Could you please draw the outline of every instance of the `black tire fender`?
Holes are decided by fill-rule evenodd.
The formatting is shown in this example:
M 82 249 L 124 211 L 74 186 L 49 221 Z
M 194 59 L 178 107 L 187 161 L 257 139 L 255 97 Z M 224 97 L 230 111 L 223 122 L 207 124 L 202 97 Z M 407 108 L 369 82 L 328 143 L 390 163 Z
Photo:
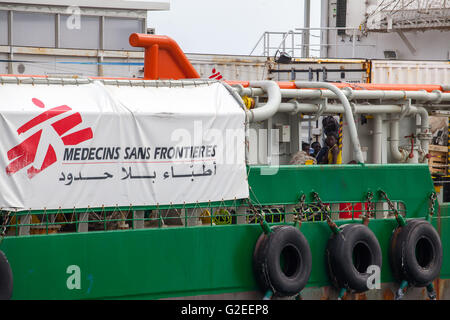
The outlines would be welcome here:
M 312 264 L 312 258 L 310 248 L 306 239 L 297 227 L 285 225 L 273 227 L 270 235 L 261 234 L 256 243 L 253 258 L 253 268 L 256 280 L 259 286 L 264 293 L 270 289 L 276 296 L 291 296 L 297 294 L 306 286 L 311 272 Z M 282 267 L 279 259 L 283 258 L 284 264 Z
M 442 257 L 443 253 L 441 240 L 437 231 L 428 221 L 420 219 L 410 219 L 405 226 L 396 228 L 393 233 L 391 239 L 389 252 L 391 268 L 394 276 L 398 282 L 405 280 L 411 285 L 418 287 L 425 287 L 438 277 L 442 266 Z
M 367 268 L 372 265 L 377 266 L 381 269 L 382 263 L 382 253 L 381 248 L 377 239 L 373 232 L 366 226 L 362 224 L 347 224 L 341 226 L 338 234 L 332 233 L 328 242 L 326 252 L 327 268 L 330 279 L 334 286 L 339 289 L 344 288 L 351 292 L 361 293 L 368 290 L 368 279 L 371 274 L 367 273 Z
M 8 260 L 6 256 L 3 251 L 0 250 L 0 300 L 10 300 L 12 296 L 13 290 L 13 277 L 11 268 Z

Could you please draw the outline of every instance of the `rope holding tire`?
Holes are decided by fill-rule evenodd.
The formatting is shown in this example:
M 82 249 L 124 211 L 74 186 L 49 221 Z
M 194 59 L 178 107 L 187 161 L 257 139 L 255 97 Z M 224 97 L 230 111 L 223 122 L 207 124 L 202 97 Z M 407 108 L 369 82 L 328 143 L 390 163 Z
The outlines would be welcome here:
M 0 250 L 0 300 L 10 300 L 12 296 L 13 290 L 13 277 L 11 268 L 7 258 L 3 251 Z
M 427 287 L 430 298 L 435 295 L 433 290 L 432 283 L 439 275 L 442 264 L 442 245 L 440 237 L 436 230 L 428 221 L 420 219 L 413 219 L 408 221 L 406 225 L 397 227 L 393 232 L 390 243 L 390 250 L 389 254 L 390 258 L 391 269 L 395 278 L 398 282 L 404 284 L 406 281 L 409 286 L 422 287 Z M 402 297 L 401 291 L 398 297 Z
M 279 297 L 296 295 L 306 286 L 311 272 L 312 264 L 312 259 L 310 247 L 306 239 L 299 229 L 288 225 L 280 225 L 272 228 L 272 232 L 269 234 L 262 233 L 256 243 L 253 256 L 253 267 L 256 280 L 262 292 L 272 291 L 273 295 Z
M 332 233 L 327 245 L 326 253 L 328 272 L 330 279 L 333 284 L 340 292 L 342 296 L 345 291 L 359 293 L 369 290 L 368 286 L 369 278 L 371 275 L 368 271 L 369 267 L 378 266 L 381 271 L 382 261 L 382 253 L 381 248 L 377 239 L 373 232 L 365 225 L 361 224 L 347 224 L 339 227 L 340 233 Z

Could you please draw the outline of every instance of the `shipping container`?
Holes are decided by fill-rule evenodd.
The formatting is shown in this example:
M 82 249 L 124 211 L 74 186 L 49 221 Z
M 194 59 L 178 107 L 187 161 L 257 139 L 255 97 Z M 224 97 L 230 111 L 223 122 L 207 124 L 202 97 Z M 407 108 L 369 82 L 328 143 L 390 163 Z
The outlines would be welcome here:
M 450 61 L 414 61 L 392 60 L 371 60 L 371 83 L 377 83 L 400 84 L 446 84 L 450 82 Z M 434 111 L 430 118 L 431 132 L 433 139 L 433 144 L 440 145 L 447 145 L 448 135 L 448 114 L 444 111 Z
M 220 80 L 226 80 L 237 79 L 245 81 L 252 80 L 264 80 L 268 79 L 268 71 L 272 62 L 267 57 L 259 56 L 220 55 L 210 54 L 186 54 L 187 57 L 199 74 L 201 78 L 208 78 Z
M 300 59 L 292 59 L 290 63 L 277 63 L 269 70 L 271 77 L 271 79 L 279 81 L 288 81 L 292 80 L 303 81 L 318 81 L 339 82 L 362 83 L 368 82 L 369 78 L 369 60 L 353 59 L 334 59 L 302 58 Z
M 411 84 L 415 83 L 426 84 L 444 84 L 450 81 L 450 61 L 411 61 L 389 60 L 372 60 L 371 65 L 371 83 L 378 83 L 401 84 Z

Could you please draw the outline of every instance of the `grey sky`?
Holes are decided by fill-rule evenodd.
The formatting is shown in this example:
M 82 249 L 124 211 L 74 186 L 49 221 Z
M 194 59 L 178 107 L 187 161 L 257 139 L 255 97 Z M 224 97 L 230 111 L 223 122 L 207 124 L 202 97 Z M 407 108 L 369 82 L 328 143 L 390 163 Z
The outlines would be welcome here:
M 297 27 L 303 27 L 303 0 L 227 0 L 223 1 L 213 0 L 170 0 L 171 9 L 166 12 L 149 12 L 149 27 L 156 27 L 156 33 L 169 36 L 179 43 L 184 52 L 192 53 L 240 54 L 248 55 L 264 31 L 285 31 L 292 30 Z M 311 27 L 320 27 L 320 0 L 311 0 Z M 262 54 L 262 48 L 255 53 Z

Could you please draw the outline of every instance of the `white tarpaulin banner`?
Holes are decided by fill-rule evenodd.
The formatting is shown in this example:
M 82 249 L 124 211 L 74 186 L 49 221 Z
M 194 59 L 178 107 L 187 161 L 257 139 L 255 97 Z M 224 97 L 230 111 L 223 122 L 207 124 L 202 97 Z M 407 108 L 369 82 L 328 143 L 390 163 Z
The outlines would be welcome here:
M 248 186 L 245 163 L 245 113 L 224 86 L 219 83 L 181 88 L 117 86 L 95 83 L 80 85 L 50 85 L 6 84 L 0 85 L 0 149 L 1 159 L 0 182 L 0 208 L 34 209 L 81 208 L 94 207 L 164 205 L 241 199 L 248 197 Z

